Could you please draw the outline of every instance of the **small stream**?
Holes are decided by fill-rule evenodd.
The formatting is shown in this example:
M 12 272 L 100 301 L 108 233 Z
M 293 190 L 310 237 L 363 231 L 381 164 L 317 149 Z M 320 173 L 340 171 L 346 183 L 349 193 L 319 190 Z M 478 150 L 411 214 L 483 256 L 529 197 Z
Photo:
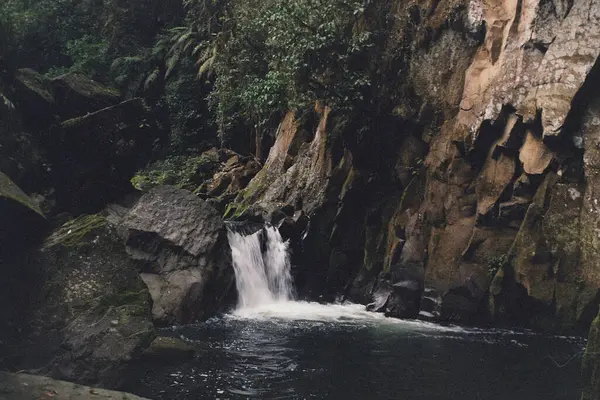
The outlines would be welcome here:
M 167 329 L 161 334 L 185 339 L 202 349 L 194 360 L 173 364 L 142 364 L 130 368 L 124 390 L 156 400 L 229 399 L 357 399 L 446 400 L 553 400 L 578 399 L 580 395 L 580 364 L 586 341 L 581 338 L 547 336 L 527 331 L 468 328 L 386 318 L 381 314 L 367 312 L 362 305 L 323 304 L 294 301 L 285 244 L 276 230 L 270 228 L 248 236 L 229 232 L 239 297 L 238 309 L 231 314 L 219 316 L 200 324 Z

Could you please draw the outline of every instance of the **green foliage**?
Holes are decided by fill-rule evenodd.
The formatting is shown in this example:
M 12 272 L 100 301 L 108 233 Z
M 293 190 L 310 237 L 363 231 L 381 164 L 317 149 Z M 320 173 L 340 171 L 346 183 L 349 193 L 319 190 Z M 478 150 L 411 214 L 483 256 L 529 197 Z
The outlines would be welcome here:
M 373 34 L 360 26 L 371 0 L 294 0 L 285 2 L 273 0 L 252 1 L 248 0 L 226 1 L 188 0 L 188 27 L 173 31 L 168 61 L 169 71 L 176 65 L 184 53 L 192 54 L 197 60 L 199 76 L 205 77 L 215 72 L 214 88 L 209 98 L 221 130 L 226 131 L 237 123 L 252 122 L 256 128 L 261 128 L 274 116 L 287 110 L 308 107 L 318 100 L 339 110 L 354 108 L 363 102 L 371 84 L 367 54 L 373 43 Z M 202 25 L 202 15 L 212 15 L 209 24 Z
M 139 190 L 148 190 L 153 187 L 165 184 L 193 190 L 201 183 L 212 175 L 218 162 L 218 160 L 205 155 L 199 156 L 174 156 L 168 157 L 164 160 L 157 161 L 137 173 L 131 180 L 132 185 Z
M 206 100 L 198 94 L 208 92 L 211 87 L 197 80 L 193 63 L 186 59 L 181 62 L 180 66 L 166 83 L 164 101 L 169 112 L 171 124 L 171 138 L 172 150 L 179 153 L 194 149 L 198 151 L 218 145 L 214 123 L 214 115 L 210 112 Z
M 29 67 L 44 73 L 48 72 L 53 75 L 69 72 L 81 72 L 101 81 L 107 77 L 108 69 L 112 60 L 120 56 L 134 54 L 145 47 L 152 45 L 163 24 L 178 20 L 182 9 L 181 0 L 138 0 L 132 1 L 108 0 L 3 0 L 0 10 L 0 46 L 1 54 L 6 54 L 4 50 L 10 39 L 10 47 L 14 53 L 18 53 L 17 67 Z
M 0 20 L 9 20 L 11 26 L 13 45 L 19 55 L 18 66 L 30 67 L 45 72 L 52 66 L 65 67 L 73 62 L 69 53 L 76 54 L 73 49 L 69 50 L 69 46 L 77 46 L 73 41 L 81 40 L 88 35 L 88 41 L 93 37 L 100 37 L 102 29 L 101 21 L 96 14 L 97 10 L 97 2 L 90 0 L 5 0 L 0 12 Z
M 266 1 L 259 6 L 241 1 L 234 14 L 236 21 L 235 28 L 224 48 L 221 56 L 216 58 L 215 65 L 217 76 L 212 98 L 219 120 L 226 125 L 230 115 L 253 121 L 259 126 L 267 122 L 272 115 L 291 109 L 308 107 L 317 99 L 340 110 L 352 107 L 363 100 L 363 89 L 369 86 L 370 81 L 362 59 L 371 43 L 370 32 L 358 32 L 356 26 L 367 5 L 363 0 L 297 0 L 288 2 Z
M 500 269 L 504 269 L 510 266 L 510 259 L 508 255 L 501 255 L 492 258 L 488 263 L 488 278 L 492 280 Z
M 84 36 L 76 39 L 69 40 L 66 44 L 65 54 L 71 59 L 71 65 L 68 67 L 53 67 L 48 72 L 49 75 L 56 76 L 69 72 L 75 72 L 98 78 L 102 76 L 109 70 L 108 42 L 85 34 Z

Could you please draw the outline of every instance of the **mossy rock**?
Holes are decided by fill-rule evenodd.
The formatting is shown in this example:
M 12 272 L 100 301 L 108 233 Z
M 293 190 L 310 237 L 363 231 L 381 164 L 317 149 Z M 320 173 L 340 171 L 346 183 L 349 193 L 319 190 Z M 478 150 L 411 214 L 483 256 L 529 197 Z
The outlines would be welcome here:
M 180 339 L 171 337 L 159 337 L 161 336 L 155 338 L 148 348 L 142 353 L 141 357 L 146 360 L 159 362 L 172 361 L 180 361 L 193 358 L 198 350 L 195 347 Z
M 161 185 L 169 185 L 188 190 L 194 191 L 205 181 L 212 177 L 220 163 L 218 158 L 213 157 L 210 152 L 206 152 L 199 156 L 177 156 L 167 157 L 166 159 L 157 161 L 140 171 L 130 180 L 132 185 L 138 190 L 147 191 Z
M 30 91 L 30 96 L 34 95 L 38 97 L 38 101 L 42 101 L 50 105 L 55 103 L 55 101 L 50 82 L 45 76 L 29 68 L 21 69 L 16 72 L 16 78 L 19 83 L 23 85 L 23 89 Z
M 47 250 L 59 245 L 70 247 L 79 246 L 89 244 L 86 240 L 96 229 L 104 227 L 107 222 L 103 216 L 97 215 L 85 215 L 68 222 L 53 232 L 45 241 L 43 247 Z
M 95 381 L 99 379 L 109 382 L 118 380 L 119 369 L 125 361 L 137 357 L 155 338 L 155 330 L 151 320 L 152 303 L 149 291 L 140 276 L 138 264 L 128 256 L 125 246 L 114 225 L 101 215 L 84 215 L 66 223 L 50 234 L 43 244 L 42 249 L 36 260 L 38 266 L 48 278 L 40 289 L 42 298 L 35 319 L 40 323 L 36 336 L 30 340 L 33 350 L 36 346 L 51 347 L 53 342 L 48 339 L 60 331 L 61 339 L 56 349 L 50 348 L 52 359 L 43 361 L 52 363 L 53 367 L 69 370 L 68 379 L 76 381 Z
M 46 230 L 48 224 L 43 214 L 38 205 L 4 174 L 0 172 L 0 244 L 0 255 L 5 254 L 10 256 L 14 256 L 20 252 L 24 247 L 38 244 Z
M 581 400 L 597 400 L 600 396 L 600 313 L 592 323 L 590 328 L 587 346 L 583 359 L 582 370 L 583 379 L 585 386 Z
M 41 216 L 41 217 L 45 217 L 43 213 L 37 204 L 28 196 L 7 176 L 0 171 L 0 197 L 2 197 L 15 201 Z
M 121 95 L 119 90 L 102 85 L 83 75 L 73 73 L 69 73 L 52 79 L 51 83 L 57 106 L 58 113 L 62 119 L 67 119 L 93 112 L 116 104 L 120 101 Z

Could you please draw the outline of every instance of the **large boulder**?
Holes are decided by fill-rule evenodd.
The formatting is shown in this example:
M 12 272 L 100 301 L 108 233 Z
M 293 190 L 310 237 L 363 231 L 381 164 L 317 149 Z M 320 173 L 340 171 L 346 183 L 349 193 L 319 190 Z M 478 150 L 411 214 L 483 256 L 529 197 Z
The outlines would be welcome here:
M 108 385 L 117 384 L 121 378 L 119 372 L 121 367 L 148 346 L 154 337 L 154 328 L 151 322 L 151 300 L 147 289 L 139 275 L 136 263 L 128 257 L 121 239 L 117 234 L 116 226 L 102 215 L 88 215 L 68 222 L 56 230 L 46 239 L 40 252 L 29 261 L 29 266 L 22 266 L 32 271 L 28 281 L 19 283 L 28 291 L 33 303 L 23 314 L 31 316 L 22 322 L 21 332 L 29 335 L 20 343 L 27 348 L 13 347 L 13 365 L 25 369 L 41 370 L 53 376 L 83 383 L 103 382 Z M 38 286 L 37 290 L 30 289 L 32 284 Z
M 119 103 L 121 96 L 118 90 L 103 85 L 83 75 L 74 73 L 69 73 L 55 78 L 50 81 L 50 86 L 56 100 L 57 112 L 62 120 L 84 115 L 88 113 L 112 106 Z
M 25 68 L 15 71 L 15 91 L 19 107 L 27 118 L 27 122 L 33 127 L 40 128 L 46 124 L 81 116 L 119 103 L 121 96 L 118 90 L 103 85 L 81 74 L 70 73 L 51 79 L 29 68 Z
M 185 190 L 167 186 L 160 186 L 145 194 L 126 216 L 123 223 L 128 253 L 135 259 L 144 263 L 142 278 L 148 287 L 153 299 L 153 317 L 156 322 L 165 324 L 176 322 L 183 323 L 207 317 L 225 305 L 232 295 L 234 276 L 224 222 L 220 215 L 213 207 L 190 192 Z

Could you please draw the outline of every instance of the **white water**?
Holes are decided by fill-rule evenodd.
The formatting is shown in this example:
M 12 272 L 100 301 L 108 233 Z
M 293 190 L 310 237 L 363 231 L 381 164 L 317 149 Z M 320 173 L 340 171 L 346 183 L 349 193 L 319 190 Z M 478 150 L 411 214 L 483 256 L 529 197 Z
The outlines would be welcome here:
M 288 247 L 288 243 L 284 242 L 278 230 L 273 227 L 268 226 L 251 235 L 245 235 L 229 230 L 228 237 L 231 250 L 238 294 L 238 310 L 243 310 L 290 301 L 294 298 Z M 265 240 L 265 246 L 264 253 L 260 241 Z
M 438 330 L 455 330 L 456 328 L 442 327 L 419 321 L 404 321 L 386 318 L 383 314 L 366 311 L 364 305 L 352 304 L 322 304 L 313 302 L 295 301 L 288 247 L 288 243 L 284 242 L 277 228 L 268 226 L 252 235 L 244 235 L 232 230 L 227 231 L 231 249 L 238 293 L 238 306 L 231 317 L 239 319 L 264 320 L 330 322 L 383 323 L 401 325 L 407 327 Z

